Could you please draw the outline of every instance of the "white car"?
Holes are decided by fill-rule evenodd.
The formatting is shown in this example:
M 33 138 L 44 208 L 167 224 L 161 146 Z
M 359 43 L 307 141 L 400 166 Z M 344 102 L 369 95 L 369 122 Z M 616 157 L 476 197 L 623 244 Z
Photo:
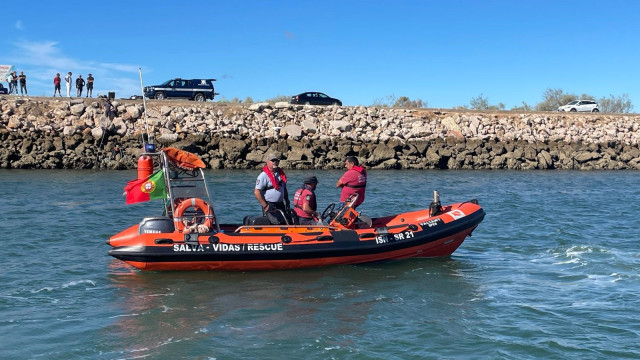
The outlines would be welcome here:
M 591 100 L 574 100 L 567 104 L 558 108 L 558 111 L 577 112 L 599 112 L 599 106 L 595 101 Z

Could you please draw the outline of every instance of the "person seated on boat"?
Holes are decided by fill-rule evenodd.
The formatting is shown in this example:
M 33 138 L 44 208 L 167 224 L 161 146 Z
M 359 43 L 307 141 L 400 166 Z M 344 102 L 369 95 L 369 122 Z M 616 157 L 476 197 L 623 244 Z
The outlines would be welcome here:
M 345 160 L 345 167 L 347 170 L 337 182 L 335 187 L 342 188 L 341 192 L 340 201 L 343 206 L 351 194 L 358 194 L 358 197 L 353 206 L 354 209 L 364 201 L 367 181 L 367 173 L 365 168 L 360 166 L 357 158 L 353 156 L 348 156 Z
M 294 196 L 294 210 L 297 216 L 300 225 L 317 225 L 319 214 L 316 212 L 317 208 L 317 204 L 315 192 L 318 182 L 316 176 L 308 176 L 303 181 L 303 186 L 298 190 L 296 192 Z
M 286 184 L 287 180 L 284 172 L 279 166 L 279 156 L 274 153 L 268 153 L 266 159 L 266 164 L 263 168 L 257 179 L 254 194 L 262 207 L 263 215 L 268 217 L 272 224 L 282 224 L 284 219 L 278 219 L 273 216 L 273 212 L 280 210 L 283 214 L 287 214 L 290 204 Z

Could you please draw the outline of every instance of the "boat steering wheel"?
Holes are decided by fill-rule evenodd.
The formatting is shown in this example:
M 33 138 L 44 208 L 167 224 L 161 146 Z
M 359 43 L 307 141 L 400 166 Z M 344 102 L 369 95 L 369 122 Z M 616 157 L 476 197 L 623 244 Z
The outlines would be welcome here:
M 322 213 L 320 217 L 323 223 L 328 223 L 335 215 L 334 211 L 336 204 L 332 203 L 327 206 L 327 207 Z

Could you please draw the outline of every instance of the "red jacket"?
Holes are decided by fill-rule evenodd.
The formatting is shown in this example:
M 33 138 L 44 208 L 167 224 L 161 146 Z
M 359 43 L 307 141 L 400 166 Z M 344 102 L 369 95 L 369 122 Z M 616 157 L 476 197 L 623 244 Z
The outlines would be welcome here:
M 316 211 L 317 207 L 315 193 L 311 189 L 306 186 L 297 190 L 294 196 L 294 210 L 299 217 L 306 218 L 312 218 L 312 216 L 304 211 L 303 208 L 304 203 L 308 203 L 312 210 Z
M 341 192 L 340 201 L 344 202 L 348 199 L 350 195 L 354 194 L 358 194 L 358 198 L 353 206 L 356 207 L 364 201 L 365 197 L 365 193 L 367 181 L 367 173 L 364 167 L 357 166 L 353 166 L 351 169 L 346 171 L 345 174 L 341 177 L 340 182 L 344 185 Z

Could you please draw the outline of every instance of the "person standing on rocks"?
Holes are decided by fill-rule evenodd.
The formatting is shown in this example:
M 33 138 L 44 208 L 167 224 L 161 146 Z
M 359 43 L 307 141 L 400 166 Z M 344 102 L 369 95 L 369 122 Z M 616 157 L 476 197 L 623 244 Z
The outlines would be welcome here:
M 28 95 L 26 84 L 26 76 L 22 70 L 19 77 L 20 85 L 20 91 L 21 95 Z
M 12 74 L 12 84 L 15 95 L 18 95 L 18 86 L 17 88 L 18 82 L 18 77 L 15 71 Z
M 11 95 L 13 91 L 12 80 L 12 73 L 7 73 L 6 78 L 6 80 L 8 84 L 8 95 Z
M 86 84 L 87 88 L 86 93 L 86 97 L 92 97 L 93 83 L 94 85 L 94 79 L 91 73 L 89 73 L 87 78 L 87 82 Z
M 70 95 L 72 80 L 72 72 L 68 72 L 68 74 L 69 75 L 65 76 L 67 95 L 67 97 L 71 97 Z
M 359 195 L 353 206 L 354 209 L 361 204 L 362 204 L 365 198 L 365 194 L 367 181 L 367 173 L 365 168 L 360 166 L 357 158 L 353 156 L 348 156 L 345 160 L 345 167 L 347 170 L 340 179 L 336 183 L 336 188 L 342 188 L 340 198 L 340 202 L 344 204 L 348 200 L 351 195 L 355 194 Z
M 53 97 L 56 97 L 56 91 L 61 98 L 61 82 L 60 73 L 57 73 L 53 80 L 54 86 L 54 92 Z
M 268 153 L 266 159 L 266 164 L 263 168 L 257 179 L 254 194 L 261 206 L 263 211 L 263 215 L 267 216 L 272 224 L 279 224 L 281 219 L 274 217 L 273 212 L 280 209 L 285 215 L 290 207 L 286 184 L 287 180 L 284 172 L 279 166 L 279 157 L 274 153 Z
M 77 97 L 81 97 L 83 89 L 85 85 L 85 82 L 81 74 L 80 74 L 76 80 Z
M 108 119 L 113 120 L 113 115 L 114 115 L 112 111 L 112 105 L 110 99 L 107 99 L 104 104 L 105 114 L 105 115 Z

